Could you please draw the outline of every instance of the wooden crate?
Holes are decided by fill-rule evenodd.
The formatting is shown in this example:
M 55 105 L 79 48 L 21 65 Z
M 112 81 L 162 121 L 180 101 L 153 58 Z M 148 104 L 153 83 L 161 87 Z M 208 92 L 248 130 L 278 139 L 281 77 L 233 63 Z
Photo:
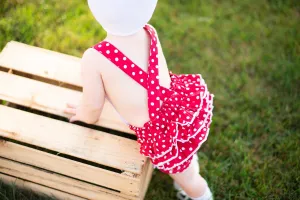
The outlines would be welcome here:
M 0 99 L 5 101 L 4 105 L 0 105 L 0 178 L 9 182 L 14 181 L 17 185 L 29 188 L 62 199 L 84 199 L 103 200 L 144 199 L 153 169 L 149 160 L 139 154 L 139 147 L 133 132 L 120 120 L 118 115 L 111 105 L 106 101 L 99 123 L 92 126 L 81 124 L 72 124 L 67 121 L 68 116 L 63 111 L 67 102 L 76 104 L 80 101 L 81 91 L 80 69 L 79 58 L 15 42 L 9 42 L 0 54 Z

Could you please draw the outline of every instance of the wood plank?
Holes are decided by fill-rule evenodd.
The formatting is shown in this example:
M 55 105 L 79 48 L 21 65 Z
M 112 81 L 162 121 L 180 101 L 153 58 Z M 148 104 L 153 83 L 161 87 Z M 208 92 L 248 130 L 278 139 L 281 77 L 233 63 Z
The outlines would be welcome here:
M 37 193 L 41 193 L 50 197 L 54 197 L 58 199 L 65 200 L 87 200 L 87 199 L 76 196 L 47 187 L 34 183 L 16 178 L 6 175 L 0 173 L 0 180 L 8 184 L 12 184 L 17 186 L 18 187 L 33 191 Z
M 0 172 L 6 174 L 36 183 L 55 189 L 61 190 L 80 197 L 89 199 L 100 200 L 109 200 L 113 199 L 117 200 L 132 199 L 137 199 L 132 197 L 128 197 L 117 192 L 112 191 L 96 186 L 87 183 L 49 172 L 15 162 L 6 159 L 0 158 Z
M 109 134 L 62 121 L 52 119 L 42 116 L 15 109 L 0 105 L 0 136 L 13 139 L 19 141 L 53 150 L 58 152 L 99 163 L 104 165 L 131 172 L 139 175 L 141 172 L 142 163 L 145 162 L 145 158 L 139 152 L 139 147 L 136 141 Z
M 153 166 L 151 162 L 149 162 L 149 167 L 146 174 L 146 178 L 144 182 L 143 187 L 141 191 L 140 198 L 142 200 L 144 199 L 147 193 L 148 188 L 151 181 L 153 172 L 154 170 Z
M 143 191 L 143 188 L 145 183 L 146 177 L 150 164 L 150 160 L 148 158 L 146 162 L 143 166 L 142 169 L 142 174 L 140 175 L 140 179 L 139 181 L 140 185 L 139 190 L 142 191 Z
M 11 69 L 47 78 L 81 87 L 82 87 L 80 71 L 80 58 L 48 50 L 42 48 L 36 47 L 13 41 L 10 41 L 5 47 L 2 51 L 0 55 L 0 66 Z
M 66 106 L 66 103 L 72 103 L 78 105 L 80 101 L 81 97 L 81 92 L 76 91 L 64 88 L 41 82 L 0 71 L 0 99 L 8 101 L 25 106 L 60 116 L 69 118 L 71 116 L 63 112 Z M 136 134 L 131 130 L 130 130 L 126 124 L 120 119 L 119 115 L 110 103 L 106 101 L 101 115 L 99 120 L 96 125 L 132 134 Z
M 140 200 L 143 200 L 145 196 L 151 179 L 153 170 L 153 166 L 149 159 L 147 159 L 147 160 L 144 166 L 143 165 L 143 170 L 141 171 L 143 171 L 141 175 L 140 186 L 140 194 L 139 196 Z
M 0 139 L 0 157 L 6 158 L 41 168 L 75 178 L 117 190 L 118 190 L 125 194 L 132 195 L 139 195 L 139 179 L 130 177 L 117 173 L 95 167 L 68 159 L 60 157 L 44 152 L 27 147 Z

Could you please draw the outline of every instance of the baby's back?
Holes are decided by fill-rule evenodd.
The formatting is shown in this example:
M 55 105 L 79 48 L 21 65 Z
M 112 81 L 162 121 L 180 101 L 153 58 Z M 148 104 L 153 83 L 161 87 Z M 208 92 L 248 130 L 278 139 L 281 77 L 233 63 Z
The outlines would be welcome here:
M 149 120 L 148 111 L 147 93 L 146 89 L 136 82 L 130 77 L 105 57 L 94 49 L 90 49 L 87 53 L 91 54 L 96 59 L 93 61 L 99 63 L 98 67 L 100 71 L 106 95 L 119 113 L 128 123 L 140 127 Z M 148 72 L 148 65 L 150 42 L 150 38 L 146 30 L 141 30 L 141 31 L 131 36 L 124 37 L 108 36 L 105 40 L 115 46 L 138 66 L 146 72 Z M 160 43 L 158 41 L 159 79 L 160 85 L 169 88 L 171 82 L 167 65 Z

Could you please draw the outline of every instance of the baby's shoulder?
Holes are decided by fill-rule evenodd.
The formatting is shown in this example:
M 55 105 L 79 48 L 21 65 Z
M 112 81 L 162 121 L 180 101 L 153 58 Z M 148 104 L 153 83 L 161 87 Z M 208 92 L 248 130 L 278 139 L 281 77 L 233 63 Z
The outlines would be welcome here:
M 102 54 L 98 52 L 95 48 L 88 48 L 83 54 L 81 60 L 81 66 L 84 68 L 90 68 L 99 69 L 99 67 L 101 67 L 105 61 L 105 59 Z
M 82 59 L 85 60 L 93 60 L 99 58 L 100 58 L 99 53 L 98 51 L 97 53 L 97 50 L 93 48 L 89 48 L 87 49 L 86 49 L 82 56 Z

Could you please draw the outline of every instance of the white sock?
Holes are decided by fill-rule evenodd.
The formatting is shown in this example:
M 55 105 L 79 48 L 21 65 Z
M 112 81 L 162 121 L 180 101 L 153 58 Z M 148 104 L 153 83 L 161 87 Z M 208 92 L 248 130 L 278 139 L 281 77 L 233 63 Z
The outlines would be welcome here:
M 201 196 L 196 198 L 190 198 L 193 200 L 213 200 L 213 197 L 211 192 L 208 186 L 207 185 L 205 193 Z

